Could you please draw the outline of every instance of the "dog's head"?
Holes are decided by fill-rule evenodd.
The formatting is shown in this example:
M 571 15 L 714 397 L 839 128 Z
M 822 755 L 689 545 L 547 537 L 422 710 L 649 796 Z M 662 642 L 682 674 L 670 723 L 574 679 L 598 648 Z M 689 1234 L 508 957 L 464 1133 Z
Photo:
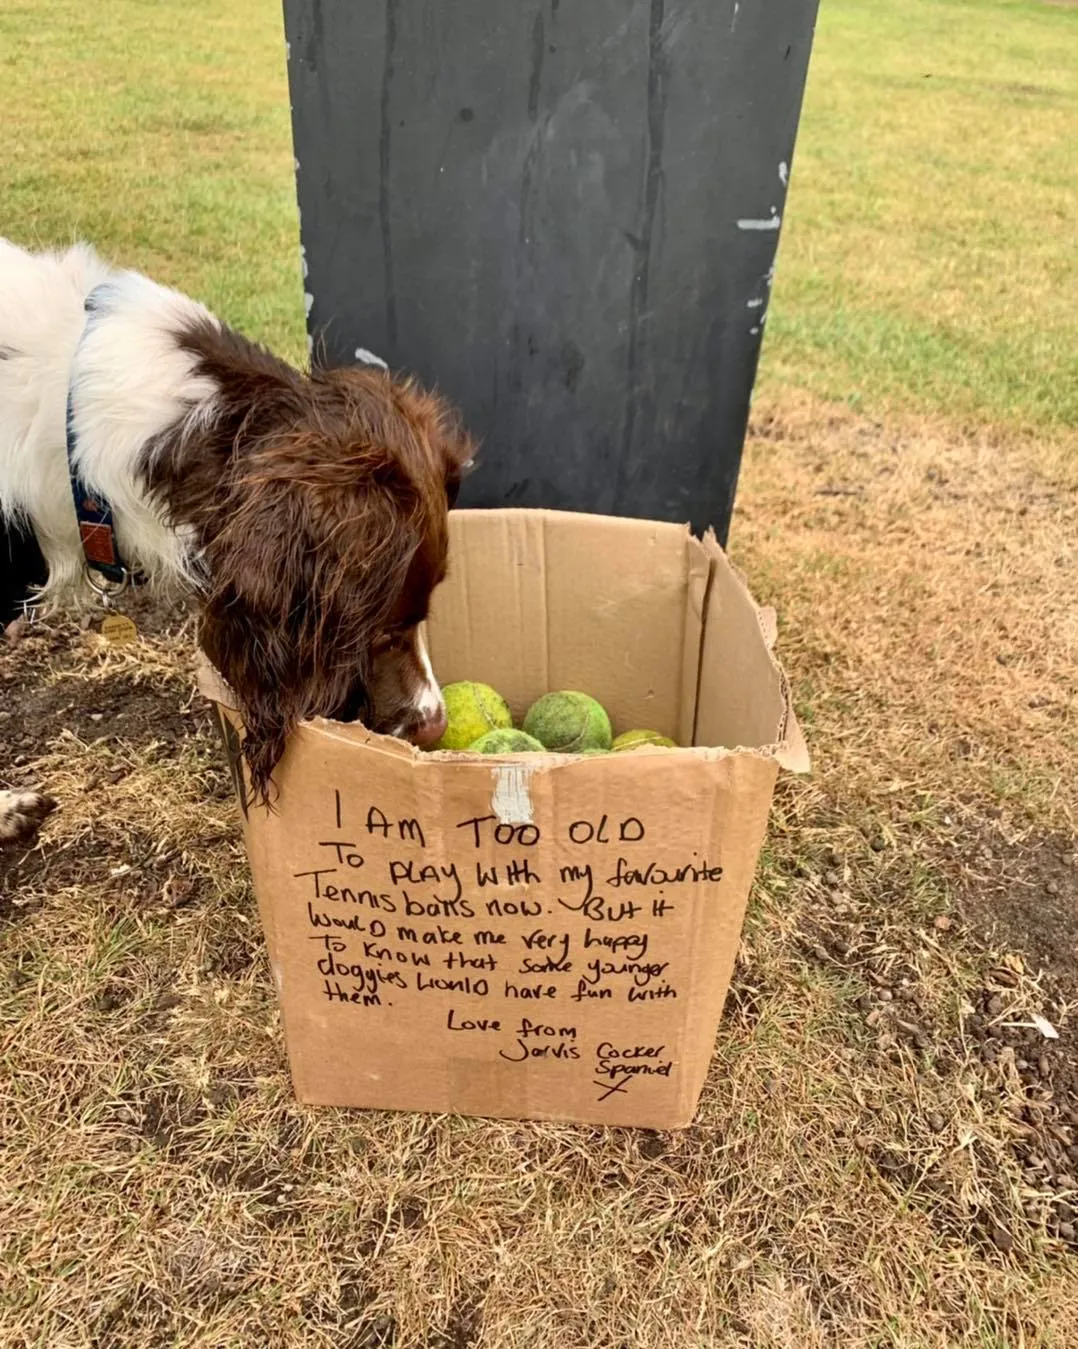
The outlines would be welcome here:
M 200 333 L 201 368 L 221 390 L 216 405 L 187 420 L 183 450 L 156 456 L 158 476 L 169 459 L 184 469 L 170 475 L 166 496 L 177 519 L 195 526 L 204 594 L 200 638 L 204 651 L 238 696 L 246 727 L 244 751 L 256 792 L 266 798 L 273 769 L 295 722 L 315 716 L 362 721 L 371 729 L 428 744 L 440 737 L 446 723 L 443 703 L 420 632 L 432 592 L 445 575 L 448 539 L 447 514 L 475 451 L 455 416 L 439 398 L 378 368 L 335 369 L 302 376 L 225 330 Z

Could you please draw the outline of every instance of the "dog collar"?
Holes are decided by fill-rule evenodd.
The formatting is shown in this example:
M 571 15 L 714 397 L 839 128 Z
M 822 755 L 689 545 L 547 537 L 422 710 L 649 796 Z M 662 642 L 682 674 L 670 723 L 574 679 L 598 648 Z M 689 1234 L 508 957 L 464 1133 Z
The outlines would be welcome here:
M 76 467 L 76 438 L 74 422 L 74 374 L 68 384 L 66 411 L 66 452 L 71 489 L 89 583 L 104 598 L 123 590 L 130 584 L 139 584 L 143 579 L 140 574 L 130 572 L 124 564 L 120 551 L 111 506 L 102 496 L 87 487 Z M 88 317 L 82 335 L 83 339 L 94 318 L 96 289 L 86 297 L 84 307 Z

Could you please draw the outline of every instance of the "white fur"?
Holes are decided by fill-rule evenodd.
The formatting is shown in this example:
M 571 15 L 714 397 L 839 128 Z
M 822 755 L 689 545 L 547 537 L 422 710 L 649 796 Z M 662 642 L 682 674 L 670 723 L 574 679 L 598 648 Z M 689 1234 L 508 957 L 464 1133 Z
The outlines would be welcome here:
M 23 792 L 0 790 L 0 844 L 30 837 L 53 805 L 49 800 L 36 792 Z
M 31 522 L 50 570 L 42 601 L 50 605 L 86 594 L 83 554 L 71 496 L 66 451 L 66 411 L 69 382 L 74 392 L 77 467 L 88 489 L 101 493 L 112 507 L 119 546 L 126 566 L 154 578 L 192 575 L 189 537 L 167 527 L 159 508 L 148 500 L 136 469 L 143 446 L 187 409 L 196 417 L 212 416 L 214 385 L 193 373 L 194 358 L 175 344 L 176 328 L 200 318 L 216 321 L 201 305 L 136 273 L 112 271 L 87 245 L 77 245 L 64 253 L 33 254 L 0 239 L 0 367 L 0 516 Z M 87 295 L 104 283 L 96 313 L 88 316 L 83 308 Z
M 423 675 L 423 682 L 414 701 L 423 721 L 430 723 L 441 717 L 444 712 L 444 702 L 441 690 L 433 671 L 424 635 L 420 629 L 416 635 L 416 652 Z

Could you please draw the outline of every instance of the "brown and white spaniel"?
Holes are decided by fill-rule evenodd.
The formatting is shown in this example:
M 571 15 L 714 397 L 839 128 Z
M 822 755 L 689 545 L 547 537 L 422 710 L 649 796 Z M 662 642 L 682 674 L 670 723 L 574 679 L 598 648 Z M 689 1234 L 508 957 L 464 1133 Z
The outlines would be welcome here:
M 39 600 L 47 609 L 92 596 L 70 478 L 111 509 L 115 541 L 125 566 L 153 583 L 180 580 L 192 588 L 201 605 L 200 644 L 239 698 L 247 729 L 245 753 L 255 790 L 265 797 L 288 732 L 298 720 L 318 715 L 362 722 L 375 730 L 429 744 L 442 733 L 446 713 L 419 631 L 431 593 L 446 569 L 447 515 L 474 449 L 454 414 L 438 397 L 374 364 L 302 373 L 227 327 L 197 302 L 133 272 L 114 271 L 82 244 L 60 254 L 32 254 L 0 239 L 0 526 L 37 542 L 47 572 Z M 0 793 L 0 837 L 34 827 L 38 808 L 26 793 Z

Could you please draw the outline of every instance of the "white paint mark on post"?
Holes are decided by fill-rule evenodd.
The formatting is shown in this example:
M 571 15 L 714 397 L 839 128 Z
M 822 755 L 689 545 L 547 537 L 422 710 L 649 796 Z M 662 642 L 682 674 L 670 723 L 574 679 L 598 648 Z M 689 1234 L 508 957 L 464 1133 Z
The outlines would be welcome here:
M 746 307 L 750 309 L 755 309 L 761 307 L 764 303 L 763 297 L 753 297 L 747 301 Z
M 775 207 L 771 207 L 772 215 L 767 219 L 749 218 L 739 218 L 736 223 L 739 229 L 745 231 L 778 231 L 781 225 L 781 218 Z
M 361 347 L 357 347 L 354 354 L 355 360 L 363 364 L 377 366 L 388 371 L 388 365 L 384 360 L 365 348 Z
M 533 768 L 524 764 L 508 763 L 493 767 L 494 787 L 491 803 L 492 810 L 501 824 L 533 824 L 533 810 L 529 784 Z
M 314 297 L 312 293 L 305 291 L 304 296 L 305 308 L 305 312 L 308 317 L 310 316 L 314 302 Z
M 781 182 L 785 187 L 788 183 L 788 179 L 789 173 L 787 161 L 780 161 L 778 168 L 778 174 Z
M 305 282 L 308 276 L 309 269 L 304 245 L 301 243 L 299 248 L 302 276 Z

